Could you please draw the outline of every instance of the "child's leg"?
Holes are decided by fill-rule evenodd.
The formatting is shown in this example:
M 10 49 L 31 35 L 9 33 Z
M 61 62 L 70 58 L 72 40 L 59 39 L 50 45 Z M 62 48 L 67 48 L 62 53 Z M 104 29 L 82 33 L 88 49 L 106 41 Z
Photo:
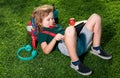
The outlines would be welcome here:
M 93 32 L 94 32 L 93 39 L 93 46 L 100 46 L 101 34 L 101 17 L 100 16 L 96 14 L 92 14 L 89 18 L 85 26 L 90 30 Z
M 75 61 L 79 60 L 78 55 L 77 57 L 76 46 L 76 33 L 75 28 L 71 26 L 71 27 L 66 28 L 65 35 L 65 43 L 68 50 L 69 54 L 70 57 L 72 62 Z
M 74 27 L 70 26 L 72 27 L 68 27 L 65 32 L 65 42 L 69 55 L 71 59 L 71 68 L 72 68 L 78 72 L 83 75 L 90 75 L 92 73 L 91 69 L 90 69 L 80 62 L 80 61 L 77 55 L 76 48 L 76 37 L 77 35 Z
M 95 14 L 94 14 L 92 15 L 91 15 L 87 22 L 85 26 L 94 33 L 93 38 L 93 47 L 90 49 L 92 49 L 91 53 L 93 53 L 93 54 L 98 56 L 102 58 L 103 59 L 107 59 L 107 60 L 112 58 L 112 56 L 104 51 L 100 46 L 101 34 L 101 17 L 99 15 Z

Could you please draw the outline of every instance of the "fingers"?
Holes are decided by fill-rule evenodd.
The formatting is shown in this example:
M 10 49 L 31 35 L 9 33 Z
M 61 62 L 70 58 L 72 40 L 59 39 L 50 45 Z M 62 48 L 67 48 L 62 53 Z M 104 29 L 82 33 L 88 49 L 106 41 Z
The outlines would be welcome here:
M 55 37 L 55 40 L 60 41 L 58 40 L 63 40 L 64 38 L 65 37 L 61 34 L 57 34 Z

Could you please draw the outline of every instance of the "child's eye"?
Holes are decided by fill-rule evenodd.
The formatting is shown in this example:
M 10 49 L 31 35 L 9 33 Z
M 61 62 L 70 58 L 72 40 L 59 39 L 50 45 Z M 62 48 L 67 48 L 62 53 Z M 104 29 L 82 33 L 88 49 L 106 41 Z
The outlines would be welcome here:
M 51 20 L 54 20 L 54 18 L 51 18 Z

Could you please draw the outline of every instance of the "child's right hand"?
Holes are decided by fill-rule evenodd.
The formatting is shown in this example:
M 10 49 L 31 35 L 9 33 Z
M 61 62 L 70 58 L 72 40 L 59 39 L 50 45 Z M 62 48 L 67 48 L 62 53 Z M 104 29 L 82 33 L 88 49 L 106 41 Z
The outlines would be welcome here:
M 64 39 L 64 35 L 63 35 L 59 33 L 57 34 L 56 35 L 54 38 L 56 41 L 59 41 Z

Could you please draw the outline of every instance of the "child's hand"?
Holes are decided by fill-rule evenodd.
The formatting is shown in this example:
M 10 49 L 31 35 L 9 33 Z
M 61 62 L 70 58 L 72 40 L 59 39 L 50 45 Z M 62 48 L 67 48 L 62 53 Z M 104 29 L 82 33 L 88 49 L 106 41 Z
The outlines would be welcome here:
M 65 39 L 64 38 L 64 36 L 63 35 L 58 33 L 59 34 L 55 34 L 57 35 L 53 38 L 57 41 Z

